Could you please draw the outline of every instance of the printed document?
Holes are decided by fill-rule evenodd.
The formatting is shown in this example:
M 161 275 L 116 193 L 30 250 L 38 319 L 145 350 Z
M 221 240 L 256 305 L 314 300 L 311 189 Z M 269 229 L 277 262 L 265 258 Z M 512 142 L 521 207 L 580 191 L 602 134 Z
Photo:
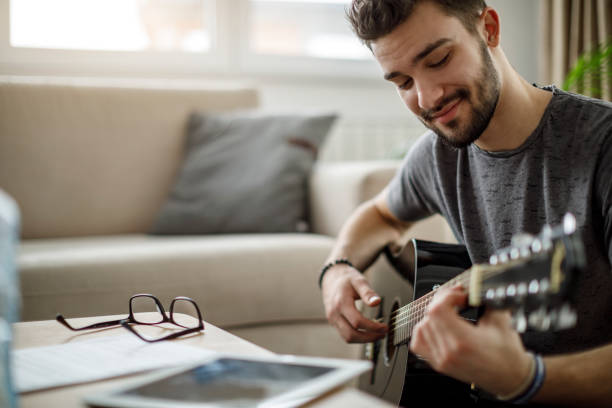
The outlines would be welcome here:
M 154 343 L 146 343 L 135 336 L 125 335 L 104 337 L 58 345 L 40 347 L 16 350 L 12 352 L 14 374 L 17 391 L 21 393 L 55 387 L 87 382 L 176 365 L 193 363 L 209 356 L 215 352 L 177 342 L 165 341 Z

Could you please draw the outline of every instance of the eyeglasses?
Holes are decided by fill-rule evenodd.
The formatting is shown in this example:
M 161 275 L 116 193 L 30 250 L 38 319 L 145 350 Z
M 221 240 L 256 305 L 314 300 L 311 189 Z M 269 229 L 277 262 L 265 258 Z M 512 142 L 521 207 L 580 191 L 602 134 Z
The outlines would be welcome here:
M 72 327 L 61 314 L 56 315 L 56 320 L 69 329 L 75 331 L 90 330 L 121 325 L 144 341 L 149 342 L 155 342 L 172 339 L 190 334 L 196 332 L 204 330 L 204 325 L 200 310 L 195 301 L 190 298 L 181 296 L 173 299 L 170 305 L 169 314 L 167 314 L 163 306 L 157 297 L 150 294 L 136 294 L 131 297 L 129 301 L 129 315 L 127 318 L 97 323 L 79 328 Z M 171 323 L 184 329 L 156 339 L 149 339 L 144 337 L 133 328 L 131 324 L 148 325 L 157 325 L 163 323 Z M 151 312 L 141 314 L 140 312 Z M 137 317 L 135 313 L 140 313 Z

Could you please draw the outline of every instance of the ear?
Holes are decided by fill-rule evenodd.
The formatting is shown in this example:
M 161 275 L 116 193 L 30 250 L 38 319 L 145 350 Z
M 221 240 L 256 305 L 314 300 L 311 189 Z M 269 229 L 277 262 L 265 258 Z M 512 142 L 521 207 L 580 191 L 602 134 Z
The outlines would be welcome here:
M 481 27 L 483 38 L 489 47 L 497 47 L 500 42 L 500 26 L 499 17 L 497 13 L 494 9 L 490 7 L 486 7 L 482 12 L 480 16 L 481 23 L 482 25 Z

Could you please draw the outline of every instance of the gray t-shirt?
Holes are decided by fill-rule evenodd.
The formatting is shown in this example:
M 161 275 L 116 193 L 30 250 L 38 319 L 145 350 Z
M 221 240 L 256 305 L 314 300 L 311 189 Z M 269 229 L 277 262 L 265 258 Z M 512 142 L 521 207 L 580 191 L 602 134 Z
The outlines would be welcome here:
M 546 354 L 580 350 L 612 341 L 612 103 L 567 93 L 552 87 L 553 96 L 537 128 L 518 149 L 501 152 L 487 152 L 474 145 L 461 149 L 448 148 L 432 131 L 423 135 L 408 154 L 401 168 L 389 186 L 388 204 L 393 214 L 404 221 L 414 221 L 438 212 L 445 217 L 459 242 L 465 244 L 474 263 L 486 262 L 495 251 L 508 246 L 513 235 L 520 232 L 538 234 L 544 225 L 558 225 L 567 211 L 574 214 L 585 245 L 588 267 L 577 279 L 575 306 L 579 314 L 576 328 L 552 333 L 525 333 L 522 337 L 527 348 Z

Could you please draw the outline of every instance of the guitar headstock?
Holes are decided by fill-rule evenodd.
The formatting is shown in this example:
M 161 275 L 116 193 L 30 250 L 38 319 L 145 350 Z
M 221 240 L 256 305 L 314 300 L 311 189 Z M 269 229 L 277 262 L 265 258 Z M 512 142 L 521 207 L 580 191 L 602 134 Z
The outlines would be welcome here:
M 523 234 L 513 237 L 511 246 L 503 249 L 490 257 L 489 264 L 474 265 L 470 270 L 469 301 L 470 306 L 484 306 L 512 310 L 514 327 L 520 332 L 530 328 L 542 331 L 563 329 L 575 326 L 576 316 L 570 305 L 573 286 L 571 282 L 576 274 L 583 270 L 586 264 L 582 242 L 576 231 L 576 221 L 572 214 L 566 214 L 562 224 L 555 227 L 545 226 L 537 237 Z

